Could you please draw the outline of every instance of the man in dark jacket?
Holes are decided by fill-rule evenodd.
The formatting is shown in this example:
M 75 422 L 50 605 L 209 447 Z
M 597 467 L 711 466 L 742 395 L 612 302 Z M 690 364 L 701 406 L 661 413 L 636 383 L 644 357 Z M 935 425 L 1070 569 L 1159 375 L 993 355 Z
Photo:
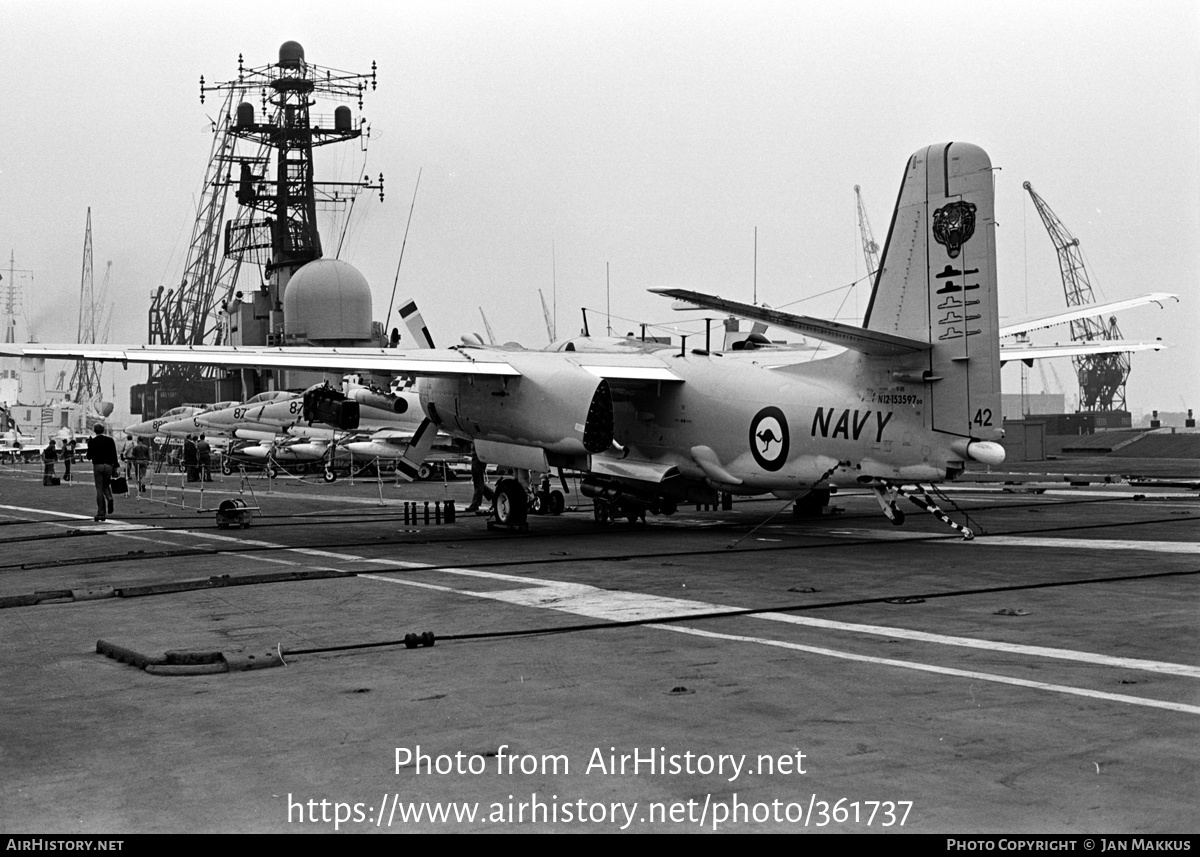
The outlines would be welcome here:
M 199 472 L 197 456 L 197 447 L 194 437 L 189 433 L 184 440 L 183 451 L 183 462 L 186 475 L 186 480 L 189 482 L 199 481 Z
M 151 453 L 145 438 L 139 437 L 131 454 L 133 465 L 133 470 L 140 493 L 145 493 L 145 477 L 150 460 Z
M 205 438 L 205 434 L 200 434 L 196 444 L 196 449 L 197 463 L 200 476 L 204 482 L 213 481 L 210 471 L 211 461 L 211 449 L 210 445 Z
M 111 486 L 111 480 L 118 470 L 119 462 L 116 445 L 112 438 L 106 435 L 104 426 L 98 423 L 94 427 L 94 435 L 88 445 L 87 457 L 92 463 L 96 490 L 97 512 L 94 521 L 104 521 L 107 514 L 115 511 Z
M 59 455 L 55 440 L 51 439 L 48 446 L 44 450 L 42 455 L 44 464 L 43 485 L 48 486 L 53 485 L 52 480 L 55 475 L 55 463 L 57 462 Z

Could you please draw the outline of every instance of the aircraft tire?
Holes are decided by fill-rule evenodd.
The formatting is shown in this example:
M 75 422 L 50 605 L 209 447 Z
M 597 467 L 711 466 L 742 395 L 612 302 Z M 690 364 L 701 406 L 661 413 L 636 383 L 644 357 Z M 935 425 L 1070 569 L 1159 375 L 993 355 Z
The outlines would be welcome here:
M 549 500 L 548 507 L 549 513 L 556 516 L 562 514 L 565 509 L 565 498 L 562 492 L 558 490 L 554 490 L 549 493 Z
M 323 480 L 327 483 L 333 483 L 337 478 L 336 472 L 331 468 L 326 468 L 323 472 Z
M 417 475 L 417 479 L 421 481 L 427 481 L 433 476 L 433 469 L 431 465 L 423 463 L 418 468 Z
M 229 476 L 232 474 L 232 467 L 228 461 L 223 461 L 221 468 L 222 475 Z
M 605 503 L 598 501 L 594 503 L 593 510 L 594 519 L 597 524 L 604 524 L 608 522 L 610 518 L 609 508 Z
M 526 523 L 528 511 L 528 499 L 524 489 L 516 479 L 505 478 L 496 484 L 493 506 L 496 522 L 506 526 L 518 526 Z
M 895 526 L 900 526 L 904 524 L 905 520 L 905 513 L 893 504 L 892 506 L 893 516 L 891 519 L 891 523 Z

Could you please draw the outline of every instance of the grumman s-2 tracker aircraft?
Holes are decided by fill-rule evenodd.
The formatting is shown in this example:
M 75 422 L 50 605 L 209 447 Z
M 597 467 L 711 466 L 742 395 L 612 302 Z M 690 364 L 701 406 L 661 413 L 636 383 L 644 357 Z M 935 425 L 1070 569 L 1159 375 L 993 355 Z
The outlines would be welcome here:
M 686 291 L 657 290 L 666 295 L 758 320 L 841 346 L 846 350 L 821 361 L 785 348 L 720 352 L 622 340 L 580 339 L 557 343 L 546 351 L 477 347 L 408 351 L 383 349 L 19 346 L 13 353 L 36 356 L 134 362 L 313 368 L 415 376 L 427 420 L 442 431 L 472 440 L 482 461 L 542 472 L 563 468 L 582 473 L 582 493 L 594 498 L 597 520 L 672 513 L 681 502 L 715 503 L 717 492 L 795 499 L 803 510 L 818 512 L 839 485 L 873 489 L 884 514 L 897 525 L 905 518 L 895 502 L 904 493 L 969 538 L 969 532 L 937 510 L 921 485 L 955 479 L 971 460 L 996 465 L 1003 462 L 993 177 L 987 153 L 967 143 L 926 146 L 909 159 L 863 327 L 799 316 Z M 515 478 L 497 483 L 494 516 L 501 525 L 525 525 L 527 496 Z M 1116 341 L 1114 352 L 1159 347 Z

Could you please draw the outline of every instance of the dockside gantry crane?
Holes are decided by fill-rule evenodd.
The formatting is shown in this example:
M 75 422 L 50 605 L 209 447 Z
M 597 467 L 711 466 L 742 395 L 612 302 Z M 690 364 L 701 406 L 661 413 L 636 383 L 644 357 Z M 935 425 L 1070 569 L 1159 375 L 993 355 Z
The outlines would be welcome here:
M 1109 354 L 1076 356 L 1072 358 L 1079 385 L 1079 410 L 1084 411 L 1126 411 L 1125 391 L 1131 363 L 1127 353 Z M 1096 302 L 1078 241 L 1027 181 L 1022 186 L 1029 194 L 1048 232 L 1057 253 L 1068 308 L 1082 307 Z M 1081 343 L 1096 340 L 1116 340 L 1122 338 L 1115 316 L 1106 320 L 1098 315 L 1070 321 L 1071 341 Z
M 873 281 L 880 267 L 880 249 L 874 238 L 862 198 L 859 185 L 854 185 L 857 205 L 857 215 L 863 248 L 864 258 L 868 271 L 869 278 Z
M 173 288 L 160 287 L 152 294 L 148 322 L 148 343 L 152 345 L 223 345 L 223 323 L 220 311 L 221 303 L 234 288 L 242 260 L 223 258 L 220 247 L 230 173 L 235 163 L 236 136 L 232 131 L 232 114 L 235 92 L 231 89 L 226 95 L 218 120 L 213 122 L 213 139 L 181 281 Z M 131 413 L 152 417 L 183 402 L 214 401 L 214 372 L 211 367 L 191 366 L 151 365 L 147 384 L 132 387 Z M 263 161 L 266 157 L 260 153 L 254 160 Z

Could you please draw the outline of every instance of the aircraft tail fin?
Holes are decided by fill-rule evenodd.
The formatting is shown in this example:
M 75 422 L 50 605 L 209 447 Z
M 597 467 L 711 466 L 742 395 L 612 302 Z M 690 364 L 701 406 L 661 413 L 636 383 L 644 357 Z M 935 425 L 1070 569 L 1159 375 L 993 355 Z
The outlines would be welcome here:
M 928 146 L 909 158 L 864 324 L 870 330 L 929 343 L 929 350 L 911 359 L 921 362 L 920 371 L 905 370 L 924 380 L 926 391 L 926 422 L 933 430 L 991 441 L 1001 437 L 1000 366 L 993 179 L 991 161 L 981 148 L 963 142 Z

